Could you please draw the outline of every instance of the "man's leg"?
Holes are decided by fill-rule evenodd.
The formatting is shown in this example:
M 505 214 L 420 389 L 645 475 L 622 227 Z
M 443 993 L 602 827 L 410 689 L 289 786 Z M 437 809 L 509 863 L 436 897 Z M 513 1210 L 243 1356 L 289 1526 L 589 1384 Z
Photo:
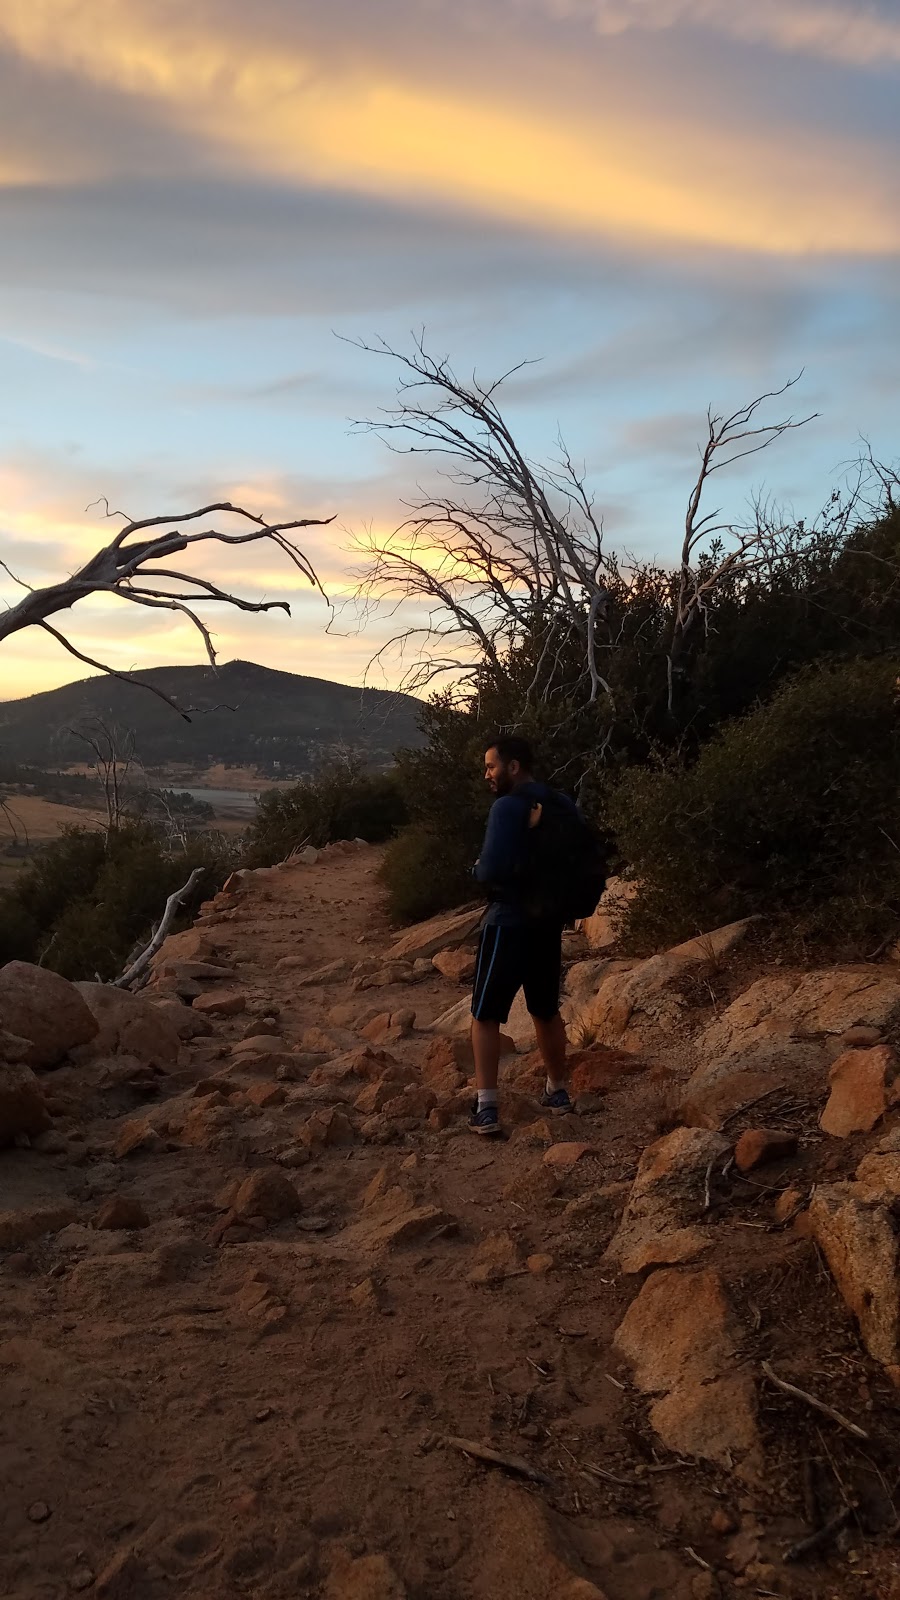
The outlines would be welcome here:
M 471 1037 L 474 1061 L 477 1098 L 469 1126 L 475 1133 L 499 1135 L 498 1089 L 501 1025 L 508 1015 L 510 1002 L 518 986 L 515 971 L 517 944 L 511 929 L 492 926 L 483 930 L 479 947 L 473 991 Z
M 492 1091 L 496 1094 L 498 1086 L 500 1051 L 500 1022 L 482 1021 L 472 1018 L 471 1037 L 474 1059 L 476 1088 L 479 1092 Z
M 562 968 L 562 927 L 544 925 L 534 929 L 530 938 L 525 986 L 525 996 L 546 1074 L 546 1082 L 541 1104 L 547 1109 L 566 1112 L 572 1108 L 568 1092 L 567 1039 L 565 1025 L 559 1009 Z
M 565 1025 L 561 1015 L 558 1011 L 552 1019 L 532 1018 L 538 1046 L 546 1072 L 548 1093 L 567 1088 L 569 1073 L 566 1057 L 567 1039 Z

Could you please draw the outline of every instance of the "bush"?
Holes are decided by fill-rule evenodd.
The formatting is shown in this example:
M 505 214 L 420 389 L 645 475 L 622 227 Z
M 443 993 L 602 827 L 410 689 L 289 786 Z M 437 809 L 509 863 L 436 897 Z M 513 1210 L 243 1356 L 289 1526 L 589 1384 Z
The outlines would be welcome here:
M 199 904 L 219 887 L 233 865 L 227 845 L 216 835 L 192 837 L 185 852 L 171 855 L 154 829 L 146 824 L 132 824 L 110 833 L 82 828 L 68 829 L 19 874 L 13 886 L 0 898 L 0 962 L 15 959 L 37 961 L 71 979 L 112 978 L 123 968 L 135 944 L 146 941 L 163 910 L 167 896 L 184 883 L 196 865 L 206 869 L 174 927 L 184 925 L 195 915 Z
M 282 860 L 296 847 L 307 842 L 319 848 L 336 840 L 362 838 L 373 844 L 390 838 L 407 819 L 407 810 L 395 774 L 366 772 L 362 762 L 354 759 L 333 762 L 290 788 L 272 790 L 259 797 L 255 819 L 246 835 L 245 862 L 250 867 L 270 865 Z
M 400 924 L 416 922 L 475 898 L 478 892 L 472 878 L 473 853 L 463 849 L 458 838 L 439 835 L 420 824 L 414 824 L 402 832 L 387 848 L 379 876 L 387 890 L 388 912 L 393 921 Z
M 807 669 L 786 685 L 771 702 L 729 726 L 703 748 L 694 766 L 630 769 L 613 789 L 607 812 L 620 852 L 642 887 L 628 909 L 623 933 L 638 948 L 658 947 L 753 913 L 765 916 L 764 928 L 800 947 L 819 939 L 844 956 L 872 954 L 896 934 L 900 912 L 900 831 L 897 824 L 900 759 L 897 659 L 882 658 Z

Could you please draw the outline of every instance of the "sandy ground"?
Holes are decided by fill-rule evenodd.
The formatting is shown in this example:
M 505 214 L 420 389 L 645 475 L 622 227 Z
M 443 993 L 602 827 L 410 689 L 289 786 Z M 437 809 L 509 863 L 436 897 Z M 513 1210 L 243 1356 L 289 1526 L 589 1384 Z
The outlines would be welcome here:
M 761 1415 L 768 1471 L 754 1486 L 662 1450 L 611 1337 L 638 1285 L 614 1278 L 601 1261 L 643 1146 L 658 1133 L 659 1095 L 649 1071 L 629 1078 L 584 1116 L 557 1119 L 547 1136 L 534 1103 L 507 1143 L 474 1140 L 459 1116 L 442 1132 L 415 1121 L 383 1147 L 356 1130 L 306 1157 L 299 1147 L 310 1111 L 342 1105 L 341 1083 L 322 1091 L 276 1080 L 272 1062 L 252 1072 L 235 1066 L 233 1045 L 271 1015 L 286 1048 L 335 1052 L 361 1043 L 345 1008 L 415 1009 L 416 1027 L 391 1053 L 418 1063 L 432 1038 L 422 1028 L 462 992 L 441 978 L 362 993 L 345 979 L 303 988 L 278 960 L 298 955 L 311 965 L 383 953 L 391 941 L 376 880 L 377 851 L 362 850 L 258 878 L 228 919 L 210 930 L 245 1007 L 192 1045 L 167 1075 L 124 1061 L 60 1069 L 49 1080 L 60 1138 L 54 1149 L 0 1152 L 3 1208 L 62 1207 L 57 1233 L 0 1255 L 0 1591 L 5 1600 L 56 1600 L 81 1591 L 115 1600 L 292 1600 L 735 1600 L 744 1595 L 896 1600 L 894 1558 L 880 1550 L 785 1568 L 780 1553 L 806 1530 L 800 1457 L 818 1448 L 812 1413 L 770 1404 Z M 818 1338 L 831 1399 L 859 1412 L 859 1386 L 880 1382 L 860 1361 L 847 1317 L 807 1240 L 757 1233 L 772 1201 L 749 1193 L 742 1210 L 716 1227 L 710 1260 L 729 1255 L 756 1313 L 748 1322 L 776 1361 Z M 221 1227 L 238 1184 L 274 1159 L 299 1196 L 299 1214 L 267 1226 Z M 116 1194 L 140 1201 L 148 1226 L 120 1232 L 91 1228 L 101 1202 Z M 591 1150 L 553 1184 L 543 1159 L 547 1138 L 590 1144 Z M 124 1123 L 146 1116 L 157 1132 L 142 1152 L 115 1158 Z M 521 1464 L 511 1471 L 471 1459 L 447 1440 L 484 1443 Z M 391 1231 L 398 1193 L 417 1225 Z M 848 1440 L 826 1427 L 825 1449 L 838 1453 Z M 298 1142 L 297 1167 L 285 1160 L 285 1134 Z

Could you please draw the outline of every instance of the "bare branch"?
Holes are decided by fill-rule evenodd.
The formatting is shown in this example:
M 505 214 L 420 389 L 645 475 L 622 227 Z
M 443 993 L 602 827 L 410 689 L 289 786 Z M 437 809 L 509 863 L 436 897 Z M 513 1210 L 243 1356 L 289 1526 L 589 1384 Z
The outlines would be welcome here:
M 165 939 L 177 912 L 206 870 L 199 866 L 192 871 L 188 880 L 181 888 L 168 897 L 161 920 L 152 937 L 141 953 L 132 961 L 124 972 L 114 981 L 113 987 L 128 989 L 139 980 Z
M 194 607 L 209 602 L 229 604 L 243 611 L 263 613 L 277 608 L 291 613 L 287 601 L 253 601 L 228 591 L 175 565 L 162 567 L 157 563 L 178 557 L 194 545 L 218 543 L 234 546 L 267 542 L 275 545 L 324 597 L 324 591 L 311 563 L 292 537 L 301 528 L 327 526 L 334 518 L 304 518 L 275 523 L 229 502 L 217 502 L 185 513 L 127 521 L 111 542 L 98 551 L 76 573 L 56 584 L 33 590 L 0 615 L 0 641 L 29 626 L 42 626 L 70 653 L 88 665 L 126 681 L 150 688 L 177 710 L 176 702 L 136 675 L 116 671 L 78 650 L 48 619 L 91 595 L 108 594 L 145 606 L 181 611 L 202 636 L 208 660 L 215 667 L 216 655 L 210 632 Z M 182 526 L 199 522 L 224 513 L 246 524 L 240 532 L 212 526 L 184 532 Z M 175 581 L 181 587 L 175 591 L 161 585 Z M 104 501 L 106 517 L 114 515 Z M 4 562 L 0 565 L 19 583 Z

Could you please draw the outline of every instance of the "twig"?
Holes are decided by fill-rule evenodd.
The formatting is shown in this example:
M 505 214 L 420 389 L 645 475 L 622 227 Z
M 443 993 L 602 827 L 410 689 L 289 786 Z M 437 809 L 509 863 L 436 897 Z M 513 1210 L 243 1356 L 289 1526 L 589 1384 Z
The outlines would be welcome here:
M 553 1481 L 547 1475 L 532 1467 L 523 1458 L 504 1455 L 490 1447 L 467 1439 L 451 1436 L 445 1436 L 445 1443 L 460 1452 L 470 1457 L 501 1468 L 515 1475 L 541 1485 L 550 1485 Z
M 722 1124 L 722 1131 L 734 1120 L 741 1115 L 757 1106 L 765 1100 L 777 1094 L 785 1092 L 785 1085 L 778 1085 L 766 1091 L 749 1102 L 737 1108 L 726 1117 Z
M 854 1436 L 869 1443 L 869 1434 L 838 1411 L 804 1390 L 778 1377 L 768 1361 L 762 1361 L 761 1367 L 764 1374 L 778 1389 L 794 1398 L 802 1400 L 837 1423 Z
M 716 1157 L 713 1157 L 709 1162 L 706 1169 L 704 1185 L 704 1197 L 703 1212 L 706 1213 L 710 1210 L 711 1204 L 711 1182 L 712 1172 Z
M 854 1508 L 850 1506 L 844 1508 L 813 1534 L 791 1546 L 782 1557 L 784 1563 L 792 1563 L 798 1561 L 826 1543 L 845 1526 L 854 1517 Z
M 711 1565 L 699 1555 L 691 1545 L 683 1547 L 685 1552 L 699 1567 L 706 1571 L 712 1571 L 713 1569 Z

